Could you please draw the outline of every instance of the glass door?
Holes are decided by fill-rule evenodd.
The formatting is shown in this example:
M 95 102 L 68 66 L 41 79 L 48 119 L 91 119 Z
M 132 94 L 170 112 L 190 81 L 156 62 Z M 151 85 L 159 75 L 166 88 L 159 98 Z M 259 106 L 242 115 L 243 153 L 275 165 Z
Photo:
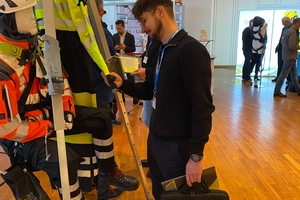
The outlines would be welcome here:
M 259 16 L 265 19 L 266 23 L 268 24 L 267 31 L 267 42 L 265 54 L 262 62 L 263 72 L 263 76 L 276 76 L 277 70 L 277 54 L 275 53 L 275 49 L 279 41 L 281 33 L 283 26 L 281 20 L 287 10 L 253 10 L 251 11 L 240 11 L 239 21 L 238 38 L 237 58 L 236 65 L 236 75 L 241 77 L 242 73 L 242 69 L 244 61 L 244 56 L 242 50 L 242 33 L 244 29 L 248 26 L 249 20 L 254 18 L 255 16 Z M 299 10 L 295 12 L 300 13 Z

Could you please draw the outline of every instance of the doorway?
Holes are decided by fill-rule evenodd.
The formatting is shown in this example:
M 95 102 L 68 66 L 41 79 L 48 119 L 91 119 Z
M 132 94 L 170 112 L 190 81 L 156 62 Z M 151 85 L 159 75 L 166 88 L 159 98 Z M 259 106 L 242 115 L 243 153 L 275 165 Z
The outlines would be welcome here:
M 249 11 L 240 11 L 239 15 L 238 38 L 237 37 L 238 43 L 237 51 L 236 72 L 237 77 L 242 75 L 242 69 L 244 61 L 244 58 L 242 50 L 242 33 L 244 29 L 248 26 L 249 20 L 254 18 L 255 16 L 259 16 L 265 19 L 265 21 L 268 25 L 267 30 L 267 43 L 264 57 L 262 63 L 263 72 L 262 73 L 263 76 L 276 76 L 278 64 L 277 63 L 277 53 L 275 53 L 275 49 L 279 41 L 281 33 L 283 26 L 281 20 L 287 10 L 253 10 Z M 296 11 L 298 13 L 300 13 L 297 9 Z

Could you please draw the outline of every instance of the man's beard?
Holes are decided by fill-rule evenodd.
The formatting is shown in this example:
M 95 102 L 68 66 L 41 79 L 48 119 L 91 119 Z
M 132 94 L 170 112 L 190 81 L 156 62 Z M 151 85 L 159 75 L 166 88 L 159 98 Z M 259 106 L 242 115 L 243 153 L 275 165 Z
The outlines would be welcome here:
M 155 23 L 156 27 L 157 27 L 155 33 L 154 31 L 151 38 L 153 42 L 154 40 L 155 42 L 160 41 L 161 37 L 162 28 L 163 26 L 161 21 L 156 17 L 153 19 L 155 19 Z

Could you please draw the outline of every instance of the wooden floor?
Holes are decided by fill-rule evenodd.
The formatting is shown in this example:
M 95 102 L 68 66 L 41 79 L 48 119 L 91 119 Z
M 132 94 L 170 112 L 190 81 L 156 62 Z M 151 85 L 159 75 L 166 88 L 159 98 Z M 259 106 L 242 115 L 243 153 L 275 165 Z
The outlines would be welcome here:
M 217 109 L 213 114 L 213 126 L 209 141 L 205 149 L 205 166 L 216 166 L 220 187 L 229 193 L 231 200 L 300 200 L 300 101 L 296 93 L 288 93 L 288 98 L 273 98 L 273 92 L 275 84 L 271 82 L 272 77 L 262 79 L 261 88 L 255 88 L 241 82 L 241 78 L 235 76 L 235 71 L 228 69 L 215 69 L 214 103 Z M 114 127 L 114 140 L 116 160 L 122 170 L 131 175 L 138 174 L 123 125 Z M 137 148 L 141 159 L 146 158 L 146 146 L 147 130 L 139 118 L 142 107 L 138 106 L 129 116 Z M 145 200 L 143 188 L 141 185 L 138 190 L 133 192 L 126 192 L 118 199 L 123 200 Z M 42 184 L 53 200 L 58 199 L 56 192 L 51 190 L 46 176 L 41 172 L 37 172 Z M 0 188 L 0 200 L 10 200 L 14 199 L 6 185 Z M 0 170 L 6 169 L 9 165 L 7 157 L 0 153 Z M 129 111 L 132 107 L 132 100 L 128 99 L 125 106 Z M 86 195 L 86 199 L 95 199 L 95 191 Z M 148 179 L 149 188 L 152 186 Z

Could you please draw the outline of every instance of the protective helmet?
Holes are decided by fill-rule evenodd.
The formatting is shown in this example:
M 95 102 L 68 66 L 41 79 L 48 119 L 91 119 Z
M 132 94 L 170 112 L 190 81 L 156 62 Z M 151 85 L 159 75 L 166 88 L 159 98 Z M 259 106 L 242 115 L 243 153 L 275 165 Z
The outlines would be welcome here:
M 296 11 L 292 10 L 289 10 L 285 12 L 283 16 L 284 17 L 289 17 L 291 21 L 292 22 L 296 17 L 297 19 L 298 15 Z
M 36 4 L 36 0 L 0 0 L 0 13 L 4 13 L 6 14 L 11 13 L 22 10 L 32 7 Z

